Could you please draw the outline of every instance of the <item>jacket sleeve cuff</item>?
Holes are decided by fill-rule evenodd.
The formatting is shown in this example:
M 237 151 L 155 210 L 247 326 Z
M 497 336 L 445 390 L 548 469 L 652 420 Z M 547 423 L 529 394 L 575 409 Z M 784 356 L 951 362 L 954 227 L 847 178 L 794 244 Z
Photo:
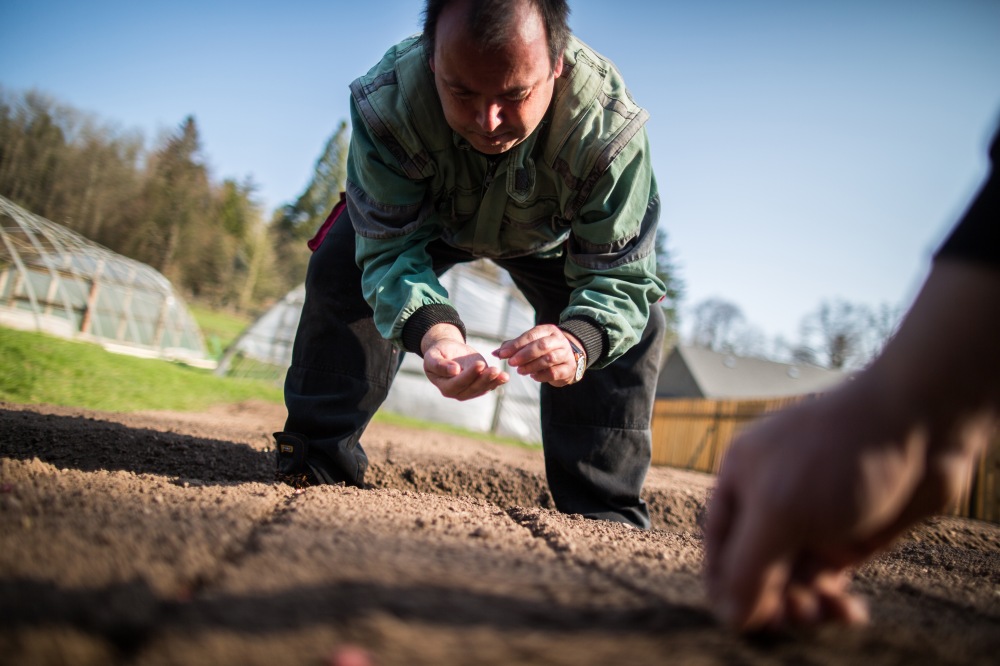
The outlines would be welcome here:
M 587 357 L 587 367 L 591 366 L 603 356 L 606 348 L 603 329 L 590 319 L 580 317 L 568 319 L 559 324 L 559 328 L 572 334 L 583 344 Z
M 466 337 L 466 329 L 457 311 L 453 307 L 443 304 L 431 304 L 420 308 L 410 316 L 404 324 L 401 337 L 404 349 L 422 357 L 421 348 L 421 342 L 425 334 L 435 325 L 441 323 L 447 323 L 456 326 L 461 332 L 464 341 Z

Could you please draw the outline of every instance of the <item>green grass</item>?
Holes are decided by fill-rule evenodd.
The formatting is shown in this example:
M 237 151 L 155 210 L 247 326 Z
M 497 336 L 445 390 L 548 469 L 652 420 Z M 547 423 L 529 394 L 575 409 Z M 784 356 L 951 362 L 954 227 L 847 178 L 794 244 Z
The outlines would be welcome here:
M 218 360 L 223 352 L 252 321 L 251 317 L 215 311 L 193 304 L 188 304 L 188 308 L 202 332 L 209 356 L 214 359 Z
M 497 436 L 488 433 L 471 431 L 447 424 L 425 421 L 389 412 L 378 411 L 372 421 L 416 429 L 428 430 L 499 443 L 518 447 L 536 450 L 541 446 L 539 444 L 524 442 L 514 438 Z
M 250 399 L 283 404 L 282 389 L 272 381 L 216 377 L 211 371 L 155 359 L 143 359 L 107 352 L 97 344 L 70 341 L 38 333 L 21 331 L 0 327 L 0 401 L 22 404 L 46 404 L 116 412 L 149 410 L 202 411 L 214 405 L 238 403 Z M 538 448 L 511 438 L 498 437 L 385 412 L 377 412 L 374 421 L 412 428 L 431 430 L 529 448 Z
M 267 382 L 216 377 L 211 371 L 159 360 L 143 359 L 111 353 L 94 344 L 69 341 L 37 333 L 0 328 L 0 400 L 25 404 L 41 403 L 112 411 L 163 410 L 200 411 L 217 404 L 229 404 L 251 399 L 282 403 L 281 389 Z

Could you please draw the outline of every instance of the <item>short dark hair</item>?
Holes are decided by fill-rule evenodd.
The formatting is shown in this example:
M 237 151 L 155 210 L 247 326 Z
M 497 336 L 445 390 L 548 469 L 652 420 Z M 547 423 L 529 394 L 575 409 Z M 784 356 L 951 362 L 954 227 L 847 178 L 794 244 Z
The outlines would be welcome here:
M 512 7 L 518 0 L 470 0 L 467 24 L 470 34 L 482 44 L 484 49 L 498 48 L 507 42 L 514 27 L 512 17 Z M 569 7 L 566 0 L 526 0 L 539 11 L 545 26 L 549 52 L 550 66 L 554 67 L 557 60 L 563 54 L 571 32 L 568 25 Z M 426 0 L 424 13 L 423 36 L 430 57 L 434 56 L 436 26 L 441 12 L 450 4 L 457 0 Z

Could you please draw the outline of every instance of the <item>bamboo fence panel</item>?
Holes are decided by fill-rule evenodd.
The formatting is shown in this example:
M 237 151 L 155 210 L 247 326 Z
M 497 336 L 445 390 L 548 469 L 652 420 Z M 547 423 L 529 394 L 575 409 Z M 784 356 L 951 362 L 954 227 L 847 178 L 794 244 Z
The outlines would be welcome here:
M 799 396 L 790 398 L 745 400 L 662 399 L 655 402 L 652 424 L 652 464 L 693 470 L 713 474 L 717 473 L 725 454 L 734 438 L 750 423 L 764 414 L 778 410 L 813 396 Z M 998 430 L 954 502 L 942 513 L 1000 523 L 1000 430 Z
M 652 427 L 653 444 L 652 457 L 653 464 L 690 469 L 710 473 L 717 473 L 723 456 L 733 438 L 748 424 L 764 414 L 787 406 L 803 398 L 791 398 L 746 400 L 675 399 L 659 400 L 655 403 Z
M 983 454 L 979 465 L 970 482 L 967 492 L 963 494 L 962 501 L 958 507 L 960 511 L 967 506 L 965 512 L 958 514 L 996 523 L 1000 523 L 1000 429 L 994 435 L 991 444 Z

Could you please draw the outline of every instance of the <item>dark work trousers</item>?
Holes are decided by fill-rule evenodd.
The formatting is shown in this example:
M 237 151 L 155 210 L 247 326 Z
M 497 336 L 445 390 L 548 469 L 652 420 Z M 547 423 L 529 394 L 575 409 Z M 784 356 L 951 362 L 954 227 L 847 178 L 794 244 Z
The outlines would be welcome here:
M 403 355 L 376 330 L 371 310 L 362 295 L 360 270 L 354 261 L 355 233 L 345 209 L 312 255 L 307 272 L 305 301 L 293 348 L 293 357 L 284 388 L 288 417 L 284 431 L 301 434 L 308 442 L 309 457 L 324 456 L 327 466 L 331 461 L 346 478 L 361 483 L 368 461 L 359 441 L 364 429 L 385 398 Z M 542 383 L 540 401 L 544 458 L 548 484 L 558 511 L 649 527 L 648 511 L 640 493 L 651 459 L 650 423 L 666 319 L 659 307 L 653 305 L 650 320 L 639 343 L 608 367 L 587 372 L 580 382 L 559 389 Z M 536 323 L 556 323 L 572 292 L 563 275 L 564 258 L 546 259 L 523 257 L 495 261 L 505 269 L 536 311 Z M 439 276 L 454 265 L 476 258 L 436 240 L 428 248 Z

